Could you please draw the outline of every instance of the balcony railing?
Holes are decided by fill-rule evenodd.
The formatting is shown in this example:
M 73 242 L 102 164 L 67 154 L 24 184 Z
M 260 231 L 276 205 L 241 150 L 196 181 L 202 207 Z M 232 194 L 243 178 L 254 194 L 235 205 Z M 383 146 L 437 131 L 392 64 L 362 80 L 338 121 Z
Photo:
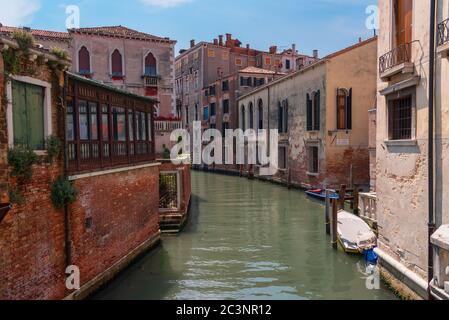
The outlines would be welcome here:
M 449 19 L 446 19 L 446 20 L 438 24 L 437 37 L 438 46 L 441 46 L 449 42 Z
M 381 74 L 395 67 L 407 62 L 411 62 L 411 43 L 406 43 L 395 48 L 389 52 L 385 54 L 379 58 L 379 70 Z
M 147 86 L 158 86 L 160 78 L 159 76 L 155 75 L 144 75 L 142 76 L 144 83 L 144 85 Z
M 376 223 L 377 221 L 377 195 L 374 193 L 360 193 L 359 206 L 360 217 L 361 217 L 371 222 Z
M 182 122 L 179 120 L 160 120 L 156 119 L 155 122 L 155 131 L 158 132 L 171 132 L 182 128 Z

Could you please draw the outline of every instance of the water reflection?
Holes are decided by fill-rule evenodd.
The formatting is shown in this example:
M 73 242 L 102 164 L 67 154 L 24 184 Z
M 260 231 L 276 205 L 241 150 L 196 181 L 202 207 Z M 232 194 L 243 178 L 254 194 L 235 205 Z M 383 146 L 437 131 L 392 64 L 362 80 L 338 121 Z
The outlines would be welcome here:
M 232 177 L 195 172 L 192 176 L 193 193 L 190 223 L 179 237 L 164 237 L 162 246 L 134 265 L 94 298 L 101 299 L 394 299 L 394 295 L 384 288 L 380 290 L 368 290 L 365 285 L 366 277 L 358 266 L 361 259 L 332 251 L 325 230 L 323 207 L 321 203 L 308 199 L 299 191 L 290 191 L 280 186 Z

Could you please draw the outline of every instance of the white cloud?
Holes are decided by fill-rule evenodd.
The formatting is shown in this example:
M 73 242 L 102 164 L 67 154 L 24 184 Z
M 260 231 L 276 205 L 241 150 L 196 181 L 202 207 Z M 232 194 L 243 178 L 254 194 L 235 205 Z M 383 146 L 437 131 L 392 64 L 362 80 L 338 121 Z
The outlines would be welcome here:
M 0 23 L 5 25 L 16 26 L 22 26 L 28 24 L 32 21 L 33 16 L 40 8 L 40 0 L 0 0 Z
M 141 0 L 144 4 L 155 7 L 164 8 L 170 8 L 174 7 L 194 1 L 195 0 Z

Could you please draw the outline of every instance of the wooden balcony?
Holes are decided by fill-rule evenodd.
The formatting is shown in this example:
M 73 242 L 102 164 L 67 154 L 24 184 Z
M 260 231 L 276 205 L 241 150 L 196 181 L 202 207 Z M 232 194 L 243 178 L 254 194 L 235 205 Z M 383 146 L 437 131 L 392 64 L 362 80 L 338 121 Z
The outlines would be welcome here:
M 389 81 L 392 76 L 399 74 L 412 74 L 414 71 L 414 66 L 411 60 L 412 43 L 406 43 L 395 48 L 389 52 L 385 54 L 379 58 L 379 72 L 381 80 L 385 81 Z
M 437 35 L 437 52 L 443 57 L 449 57 L 449 19 L 447 19 L 442 22 L 438 24 Z

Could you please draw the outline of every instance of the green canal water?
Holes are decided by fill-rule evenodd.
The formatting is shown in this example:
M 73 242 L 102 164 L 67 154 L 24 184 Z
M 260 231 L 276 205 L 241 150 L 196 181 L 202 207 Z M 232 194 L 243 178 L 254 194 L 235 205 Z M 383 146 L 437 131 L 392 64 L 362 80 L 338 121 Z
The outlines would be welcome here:
M 349 256 L 331 249 L 330 240 L 325 234 L 324 208 L 322 203 L 308 198 L 300 191 L 287 189 L 281 186 L 234 177 L 196 172 L 192 172 L 193 195 L 190 220 L 183 233 L 175 237 L 164 237 L 162 245 L 150 253 L 121 274 L 118 278 L 96 295 L 93 299 L 148 299 L 152 300 L 173 299 L 253 299 L 257 300 L 272 299 L 395 299 L 394 295 L 382 286 L 379 290 L 368 290 L 366 286 L 365 264 L 362 257 Z

